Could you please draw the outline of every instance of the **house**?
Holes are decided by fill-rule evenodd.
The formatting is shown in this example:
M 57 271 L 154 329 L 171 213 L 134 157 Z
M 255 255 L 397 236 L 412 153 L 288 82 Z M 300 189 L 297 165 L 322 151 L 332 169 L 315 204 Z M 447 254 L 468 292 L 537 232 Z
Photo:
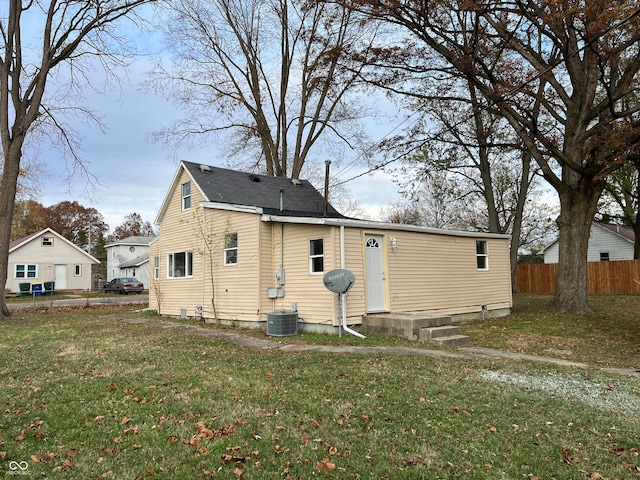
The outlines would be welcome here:
M 98 260 L 50 228 L 41 231 L 14 241 L 10 243 L 8 267 L 8 275 L 6 286 L 13 292 L 20 292 L 20 284 L 41 284 L 54 282 L 55 291 L 64 290 L 91 290 L 92 286 L 91 265 L 100 263 Z
M 347 218 L 338 213 L 308 181 L 257 175 L 181 161 L 156 218 L 161 234 L 149 245 L 153 268 L 149 306 L 163 315 L 214 318 L 213 304 L 219 319 L 249 325 L 263 325 L 269 315 L 282 310 L 296 312 L 303 330 L 336 331 L 341 318 L 336 295 L 324 287 L 323 276 L 330 271 L 343 268 L 354 273 L 355 281 L 346 298 L 346 316 L 348 325 L 360 325 L 365 314 L 392 312 L 410 312 L 436 316 L 449 315 L 472 316 L 508 314 L 512 305 L 509 254 L 509 236 L 474 232 L 457 232 L 406 225 L 383 223 Z
M 634 249 L 635 235 L 633 230 L 618 225 L 614 225 L 605 223 L 593 222 L 590 229 L 590 236 L 588 246 L 587 261 L 592 262 L 597 261 L 634 260 Z M 544 259 L 544 263 L 558 263 L 559 246 L 557 239 L 543 250 Z
M 145 289 L 149 289 L 150 282 L 149 269 L 149 245 L 156 237 L 138 236 L 132 236 L 104 245 L 107 252 L 107 281 L 121 277 L 135 277 L 143 283 Z

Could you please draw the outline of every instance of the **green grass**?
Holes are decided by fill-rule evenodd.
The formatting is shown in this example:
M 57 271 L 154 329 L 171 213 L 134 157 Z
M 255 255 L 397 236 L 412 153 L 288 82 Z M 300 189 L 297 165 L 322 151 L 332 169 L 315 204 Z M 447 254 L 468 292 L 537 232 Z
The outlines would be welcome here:
M 438 359 L 417 356 L 340 354 L 255 349 L 169 330 L 123 323 L 109 315 L 116 309 L 82 309 L 67 311 L 20 313 L 0 324 L 0 400 L 4 414 L 0 424 L 0 477 L 15 478 L 10 466 L 27 465 L 28 478 L 103 479 L 262 478 L 430 479 L 445 478 L 486 479 L 623 479 L 640 478 L 640 380 L 605 374 L 598 370 L 576 370 L 506 361 Z
M 463 327 L 463 332 L 472 337 L 472 346 L 480 346 L 530 354 L 560 357 L 601 367 L 632 368 L 640 368 L 640 297 L 629 295 L 606 295 L 590 296 L 590 303 L 595 313 L 588 315 L 553 314 L 547 311 L 544 307 L 551 297 L 539 295 L 515 295 L 513 314 L 507 317 L 471 323 Z

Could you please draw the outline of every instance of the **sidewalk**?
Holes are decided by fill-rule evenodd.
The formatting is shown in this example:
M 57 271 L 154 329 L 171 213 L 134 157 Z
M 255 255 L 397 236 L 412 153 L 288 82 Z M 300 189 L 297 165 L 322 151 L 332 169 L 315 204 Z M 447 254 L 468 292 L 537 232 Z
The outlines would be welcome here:
M 499 358 L 508 360 L 529 361 L 539 362 L 575 368 L 590 368 L 587 364 L 562 359 L 509 352 L 480 347 L 461 347 L 454 351 L 407 347 L 363 346 L 309 345 L 293 344 L 284 344 L 276 340 L 259 338 L 228 331 L 220 331 L 195 325 L 188 325 L 168 320 L 137 318 L 123 318 L 119 316 L 112 316 L 128 324 L 140 324 L 152 327 L 170 329 L 196 335 L 211 337 L 242 345 L 258 348 L 296 352 L 301 351 L 314 351 L 336 353 L 384 354 L 393 355 L 417 355 L 442 358 Z M 610 373 L 633 376 L 640 379 L 640 371 L 635 369 L 599 368 L 603 371 Z

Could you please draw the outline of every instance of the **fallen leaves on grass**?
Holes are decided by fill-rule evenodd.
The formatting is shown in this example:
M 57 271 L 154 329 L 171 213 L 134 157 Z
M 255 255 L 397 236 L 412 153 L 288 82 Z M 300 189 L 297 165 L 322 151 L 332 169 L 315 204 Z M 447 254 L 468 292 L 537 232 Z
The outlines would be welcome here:
M 336 467 L 335 463 L 331 462 L 330 460 L 325 458 L 321 461 L 317 462 L 316 466 L 316 470 L 320 472 L 329 472 L 335 469 Z

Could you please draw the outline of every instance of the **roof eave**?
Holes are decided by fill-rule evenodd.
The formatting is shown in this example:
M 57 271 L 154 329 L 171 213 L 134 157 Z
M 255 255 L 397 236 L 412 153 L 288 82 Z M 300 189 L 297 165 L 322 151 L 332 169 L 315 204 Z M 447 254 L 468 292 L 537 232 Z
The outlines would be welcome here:
M 512 235 L 482 232 L 478 232 L 447 230 L 421 226 L 381 222 L 344 218 L 314 217 L 299 217 L 272 215 L 262 215 L 261 220 L 265 222 L 272 222 L 315 225 L 340 226 L 381 230 L 403 231 L 462 237 L 483 238 L 510 239 Z

